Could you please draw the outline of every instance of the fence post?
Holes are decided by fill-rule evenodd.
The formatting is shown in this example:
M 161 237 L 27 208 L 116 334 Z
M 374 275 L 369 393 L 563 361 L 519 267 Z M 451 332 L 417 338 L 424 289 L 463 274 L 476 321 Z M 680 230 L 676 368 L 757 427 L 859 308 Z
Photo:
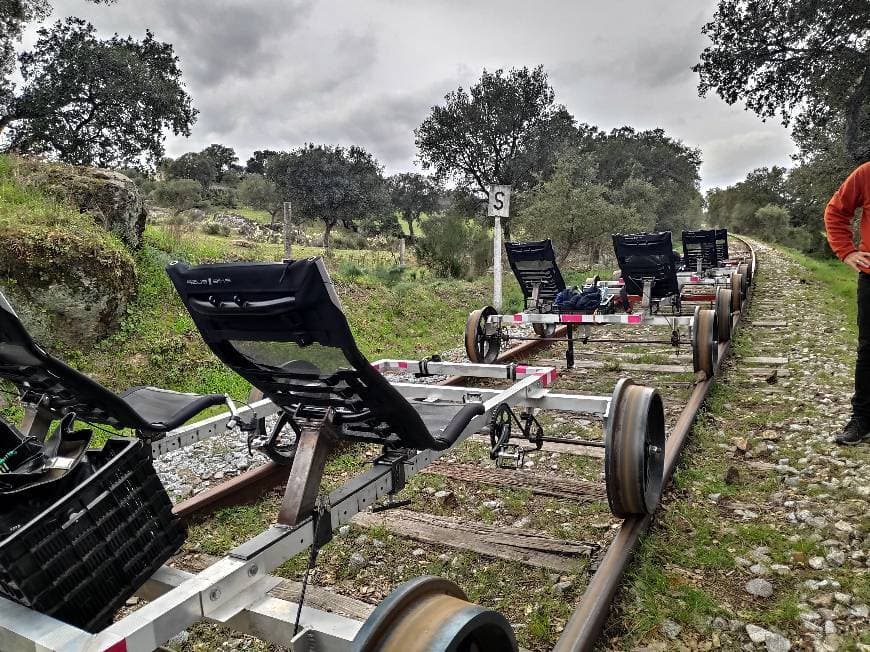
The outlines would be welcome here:
M 284 259 L 288 260 L 292 260 L 292 244 L 291 221 L 292 212 L 291 209 L 291 202 L 283 202 L 283 232 L 284 254 Z

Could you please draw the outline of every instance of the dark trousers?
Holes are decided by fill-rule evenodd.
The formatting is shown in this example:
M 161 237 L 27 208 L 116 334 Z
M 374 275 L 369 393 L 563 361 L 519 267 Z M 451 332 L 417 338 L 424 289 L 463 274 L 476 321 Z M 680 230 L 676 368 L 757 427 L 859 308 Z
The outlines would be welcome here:
M 858 346 L 855 376 L 855 393 L 852 400 L 853 415 L 870 424 L 870 274 L 859 273 L 857 297 L 858 303 Z

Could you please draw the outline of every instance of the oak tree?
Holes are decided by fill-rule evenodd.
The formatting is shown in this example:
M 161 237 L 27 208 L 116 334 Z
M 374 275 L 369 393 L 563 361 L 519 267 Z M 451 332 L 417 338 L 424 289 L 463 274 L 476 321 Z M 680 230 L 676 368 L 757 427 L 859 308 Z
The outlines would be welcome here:
M 713 19 L 702 30 L 712 41 L 712 45 L 704 49 L 694 70 L 700 74 L 699 91 L 702 96 L 713 90 L 729 104 L 742 100 L 749 109 L 764 117 L 779 115 L 787 126 L 794 118 L 799 124 L 821 126 L 837 117 L 842 117 L 846 148 L 855 162 L 870 159 L 870 4 L 865 0 L 720 0 Z
M 20 152 L 46 154 L 74 164 L 112 166 L 137 163 L 144 159 L 155 163 L 162 156 L 165 131 L 171 131 L 177 135 L 188 135 L 197 113 L 181 81 L 181 71 L 171 45 L 157 41 L 149 30 L 141 41 L 115 35 L 108 39 L 99 39 L 93 25 L 77 18 L 68 18 L 40 31 L 33 49 L 18 55 L 18 68 L 22 81 L 19 89 L 6 90 L 6 97 L 0 104 L 0 136 L 7 149 Z

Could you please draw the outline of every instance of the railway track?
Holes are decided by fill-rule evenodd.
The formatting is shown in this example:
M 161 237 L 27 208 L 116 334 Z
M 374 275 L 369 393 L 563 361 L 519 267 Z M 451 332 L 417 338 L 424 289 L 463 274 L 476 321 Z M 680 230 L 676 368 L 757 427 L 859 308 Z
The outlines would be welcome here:
M 653 516 L 629 518 L 618 523 L 611 520 L 586 551 L 579 549 L 586 543 L 553 536 L 535 543 L 491 542 L 500 531 L 524 539 L 531 531 L 501 526 L 498 517 L 489 538 L 476 541 L 473 528 L 483 529 L 483 524 L 437 514 L 429 518 L 425 510 L 395 510 L 382 515 L 367 514 L 355 521 L 362 528 L 384 528 L 398 537 L 500 558 L 512 564 L 547 567 L 556 572 L 570 573 L 571 564 L 558 565 L 563 552 L 590 557 L 588 582 L 555 645 L 555 652 L 591 650 L 607 619 L 610 605 L 641 535 L 650 527 Z M 634 344 L 629 352 L 615 352 L 613 343 L 589 343 L 578 349 L 579 365 L 561 372 L 554 388 L 609 392 L 620 375 L 629 375 L 638 382 L 662 388 L 668 434 L 665 450 L 664 482 L 671 478 L 694 421 L 716 378 L 696 379 L 691 370 L 691 357 L 658 344 Z M 575 503 L 606 504 L 601 487 L 595 490 L 596 477 L 569 477 L 554 463 L 542 473 L 531 469 L 503 473 L 467 463 L 460 455 L 453 455 L 431 468 L 429 473 L 455 483 L 515 486 L 533 496 L 542 495 Z M 198 521 L 220 507 L 254 502 L 286 481 L 289 468 L 269 462 L 177 504 L 174 512 L 187 521 Z M 580 447 L 570 442 L 579 437 L 587 441 L 597 429 L 594 423 L 579 429 L 568 423 L 560 423 L 557 418 L 549 424 L 561 433 L 545 443 L 541 455 L 529 459 L 536 470 L 557 456 L 575 455 L 581 458 L 601 458 L 604 452 L 592 441 Z M 552 341 L 528 340 L 501 353 L 497 362 L 504 363 L 520 360 L 534 364 L 546 364 L 559 358 Z M 456 375 L 437 384 L 450 386 L 462 385 L 467 379 Z M 728 355 L 729 342 L 719 344 L 719 366 Z M 365 608 L 359 605 L 350 609 L 358 619 Z M 743 241 L 756 269 L 755 251 Z M 565 327 L 559 328 L 552 338 L 564 337 Z M 646 330 L 638 326 L 632 333 L 640 337 Z M 742 311 L 733 315 L 735 328 Z M 550 474 L 549 489 L 542 478 Z M 753 296 L 751 286 L 745 301 Z

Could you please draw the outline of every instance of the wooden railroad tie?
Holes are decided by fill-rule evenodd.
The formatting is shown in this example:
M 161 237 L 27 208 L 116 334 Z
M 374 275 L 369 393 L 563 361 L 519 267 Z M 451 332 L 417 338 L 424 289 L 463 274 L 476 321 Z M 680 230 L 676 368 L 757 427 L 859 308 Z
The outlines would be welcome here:
M 578 558 L 588 558 L 594 549 L 589 543 L 559 539 L 541 531 L 494 526 L 486 523 L 465 521 L 449 517 L 433 515 L 406 510 L 397 509 L 378 513 L 362 512 L 353 517 L 352 522 L 365 528 L 384 527 L 395 534 L 424 543 L 442 545 L 502 559 L 563 572 L 575 571 Z
M 566 478 L 547 476 L 521 469 L 507 469 L 469 464 L 453 464 L 440 461 L 422 470 L 427 474 L 434 474 L 466 482 L 474 482 L 501 487 L 508 487 L 528 491 L 534 494 L 567 499 L 582 504 L 604 500 L 606 495 L 603 483 Z

